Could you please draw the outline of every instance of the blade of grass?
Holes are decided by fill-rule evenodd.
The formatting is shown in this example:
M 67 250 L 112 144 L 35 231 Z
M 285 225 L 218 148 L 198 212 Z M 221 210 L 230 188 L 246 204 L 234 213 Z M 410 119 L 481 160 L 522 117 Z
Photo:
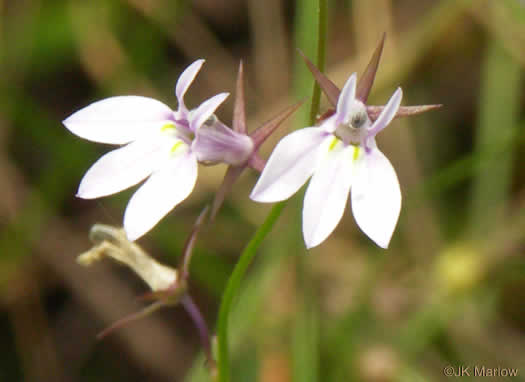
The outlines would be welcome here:
M 243 251 L 229 279 L 222 297 L 217 326 L 218 346 L 218 382 L 226 382 L 230 380 L 229 338 L 228 327 L 228 321 L 233 300 L 236 296 L 243 278 L 257 251 L 262 242 L 273 227 L 285 206 L 286 202 L 281 202 L 274 205 L 266 219 L 256 232 L 253 237 Z
M 487 48 L 484 66 L 479 107 L 479 117 L 476 141 L 476 151 L 484 159 L 482 171 L 478 172 L 474 182 L 471 208 L 470 223 L 471 233 L 481 233 L 486 231 L 502 218 L 505 212 L 498 206 L 503 206 L 509 197 L 511 184 L 515 145 L 509 142 L 509 137 L 516 136 L 520 107 L 521 81 L 521 68 L 519 63 L 507 54 L 499 41 L 492 39 Z M 506 142 L 505 151 L 495 154 L 494 148 Z

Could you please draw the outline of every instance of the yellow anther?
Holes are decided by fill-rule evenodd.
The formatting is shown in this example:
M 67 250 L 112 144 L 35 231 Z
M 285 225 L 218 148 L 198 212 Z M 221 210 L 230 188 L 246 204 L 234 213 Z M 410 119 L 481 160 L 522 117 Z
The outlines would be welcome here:
M 183 144 L 183 143 L 184 142 L 180 141 L 176 143 L 172 146 L 171 151 L 171 153 L 175 153 Z
M 329 152 L 330 151 L 334 149 L 340 140 L 336 137 L 335 136 L 330 144 L 329 148 Z
M 173 129 L 175 128 L 175 124 L 171 122 L 170 122 L 166 123 L 166 124 L 162 126 L 161 131 L 164 132 L 168 130 Z
M 360 154 L 361 148 L 359 146 L 355 146 L 354 144 L 354 150 L 353 161 L 356 161 L 358 158 Z

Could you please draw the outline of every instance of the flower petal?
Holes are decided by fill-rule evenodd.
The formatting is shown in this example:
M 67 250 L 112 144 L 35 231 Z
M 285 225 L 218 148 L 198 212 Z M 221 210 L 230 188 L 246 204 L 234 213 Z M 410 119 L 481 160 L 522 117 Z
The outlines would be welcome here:
M 179 110 L 187 111 L 184 101 L 184 96 L 187 90 L 193 81 L 200 70 L 202 66 L 205 61 L 204 59 L 198 59 L 185 69 L 181 75 L 180 75 L 176 85 L 176 95 L 179 105 Z
M 384 108 L 379 116 L 370 128 L 368 135 L 369 137 L 373 137 L 388 125 L 392 120 L 395 116 L 398 110 L 403 96 L 402 89 L 398 87 L 397 89 L 390 99 L 387 104 Z
M 172 110 L 161 102 L 151 98 L 136 96 L 121 96 L 104 99 L 91 104 L 68 117 L 63 123 L 72 133 L 90 141 L 113 144 L 124 144 L 132 141 L 156 127 L 161 127 L 172 115 Z
M 104 155 L 96 162 L 91 167 L 86 173 L 83 178 L 78 189 L 77 196 L 81 198 L 88 199 L 96 198 L 112 194 L 128 188 L 136 184 L 145 178 L 158 168 L 169 156 L 169 143 L 157 136 L 145 140 L 144 139 L 133 142 L 121 148 L 112 151 Z
M 267 163 L 250 196 L 254 200 L 260 202 L 274 202 L 284 200 L 288 198 L 292 195 L 303 185 L 313 172 L 318 162 L 319 153 L 323 146 L 323 141 L 332 138 L 324 130 L 316 127 L 309 127 L 293 132 L 282 139 L 276 146 Z
M 195 155 L 190 152 L 185 152 L 177 155 L 173 158 L 161 169 L 153 174 L 135 193 L 130 200 L 126 209 L 124 217 L 124 228 L 129 239 L 136 240 L 150 230 L 167 214 L 177 205 L 189 196 L 195 185 L 197 177 L 197 161 Z
M 191 111 L 190 116 L 190 129 L 192 132 L 196 132 L 196 130 L 212 116 L 215 111 L 224 101 L 229 95 L 229 93 L 220 93 L 203 102 L 198 108 Z
M 338 99 L 336 111 L 337 116 L 337 124 L 342 123 L 344 119 L 348 116 L 355 100 L 356 88 L 356 73 L 353 73 L 349 78 L 345 84 Z
M 344 148 L 341 141 L 336 147 L 328 151 L 315 171 L 310 182 L 305 195 L 303 210 L 303 234 L 307 248 L 311 248 L 320 244 L 331 234 L 339 222 L 344 212 L 350 190 L 351 183 L 352 183 L 354 167 L 352 158 L 354 153 L 355 147 L 350 145 Z
M 375 147 L 357 161 L 355 177 L 352 192 L 352 208 L 354 217 L 361 230 L 373 240 L 379 246 L 386 249 L 389 243 L 398 219 L 401 207 L 401 193 L 399 183 L 394 169 L 389 161 L 380 150 Z

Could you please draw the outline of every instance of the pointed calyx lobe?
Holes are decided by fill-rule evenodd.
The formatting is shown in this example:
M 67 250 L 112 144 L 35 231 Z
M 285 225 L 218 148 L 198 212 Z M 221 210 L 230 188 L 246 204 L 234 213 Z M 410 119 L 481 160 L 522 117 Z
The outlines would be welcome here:
M 360 78 L 357 84 L 356 94 L 356 98 L 365 104 L 368 116 L 372 121 L 376 120 L 384 108 L 384 106 L 378 106 L 366 105 L 366 103 L 375 79 L 385 40 L 387 34 L 383 34 L 382 38 L 374 52 L 363 74 Z M 339 88 L 326 76 L 299 50 L 299 52 L 304 60 L 308 68 L 328 99 L 332 106 L 336 106 L 341 92 Z M 405 106 L 400 106 L 394 118 L 416 115 L 429 111 L 440 108 L 442 104 L 433 104 L 429 105 Z M 320 116 L 319 120 L 321 121 L 333 115 L 335 110 L 331 109 Z
M 364 104 L 366 104 L 370 91 L 374 82 L 383 48 L 386 35 L 384 32 L 381 40 L 373 54 L 373 55 L 357 85 L 356 94 L 356 98 L 360 100 Z
M 243 62 L 241 61 L 239 65 L 239 68 L 236 85 L 236 95 L 234 107 L 233 120 L 233 130 L 237 132 L 242 134 L 246 134 L 246 122 L 245 111 L 244 88 L 244 73 Z

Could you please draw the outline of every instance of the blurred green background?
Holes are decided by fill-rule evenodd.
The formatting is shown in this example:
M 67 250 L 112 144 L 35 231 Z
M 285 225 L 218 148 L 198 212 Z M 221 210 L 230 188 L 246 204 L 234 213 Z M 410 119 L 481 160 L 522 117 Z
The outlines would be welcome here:
M 383 31 L 388 37 L 370 103 L 383 105 L 398 85 L 404 89 L 403 105 L 444 103 L 442 110 L 393 122 L 377 139 L 396 169 L 404 196 L 400 221 L 388 251 L 377 248 L 356 226 L 349 208 L 334 234 L 325 243 L 306 254 L 300 228 L 301 195 L 296 195 L 261 249 L 239 296 L 231 322 L 234 381 L 444 381 L 443 367 L 518 368 L 518 380 L 525 380 L 525 219 L 524 132 L 525 2 L 518 0 L 329 0 L 326 74 L 340 87 L 352 72 L 362 72 Z M 244 59 L 249 126 L 253 129 L 282 108 L 311 94 L 312 82 L 295 49 L 299 47 L 312 56 L 315 51 L 313 1 L 255 0 L 92 0 L 0 0 L 1 41 L 0 164 L 0 381 L 207 381 L 196 330 L 182 308 L 166 309 L 120 330 L 98 343 L 94 336 L 107 325 L 144 305 L 136 297 L 148 290 L 132 272 L 106 261 L 85 270 L 75 263 L 76 256 L 91 247 L 87 233 L 94 222 L 120 225 L 126 203 L 134 189 L 99 200 L 80 200 L 74 196 L 81 177 L 91 164 L 111 147 L 85 141 L 70 134 L 60 121 L 95 100 L 114 95 L 134 94 L 154 97 L 176 108 L 174 86 L 180 72 L 196 58 L 206 58 L 207 62 L 186 96 L 190 106 L 221 91 L 233 92 L 238 61 Z M 222 290 L 239 254 L 271 207 L 250 201 L 248 196 L 258 176 L 248 170 L 228 197 L 216 223 L 202 231 L 192 265 L 191 291 L 213 329 Z M 174 265 L 195 218 L 220 184 L 225 167 L 201 167 L 195 192 L 139 243 L 161 262 Z M 300 126 L 308 112 L 308 104 L 275 134 L 282 136 Z M 232 96 L 219 112 L 221 120 L 231 123 Z M 266 157 L 277 140 L 276 135 L 263 148 Z M 323 96 L 321 111 L 328 106 Z

